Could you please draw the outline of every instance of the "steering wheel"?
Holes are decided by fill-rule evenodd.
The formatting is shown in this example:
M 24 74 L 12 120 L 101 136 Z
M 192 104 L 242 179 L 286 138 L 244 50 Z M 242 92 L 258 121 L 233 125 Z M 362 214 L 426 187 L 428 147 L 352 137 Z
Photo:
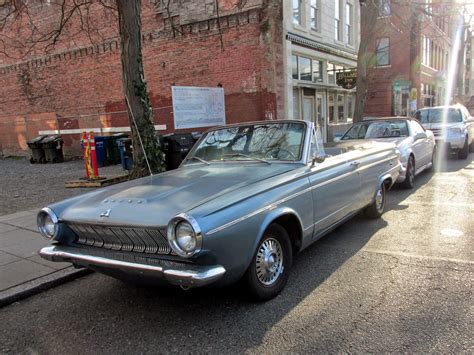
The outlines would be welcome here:
M 290 157 L 295 160 L 297 160 L 297 158 L 294 153 L 284 148 L 280 147 L 270 148 L 266 153 L 265 151 L 265 157 L 268 157 L 270 152 L 277 150 L 278 150 L 278 155 L 279 155 L 281 151 L 282 151 L 288 155 Z M 272 155 L 274 154 L 271 155 L 272 158 L 276 158 L 277 157 Z

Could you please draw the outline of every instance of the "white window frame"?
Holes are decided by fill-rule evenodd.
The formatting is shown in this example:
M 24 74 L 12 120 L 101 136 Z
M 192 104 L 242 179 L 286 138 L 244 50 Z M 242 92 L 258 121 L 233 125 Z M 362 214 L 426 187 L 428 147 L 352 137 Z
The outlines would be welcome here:
M 348 1 L 345 4 L 345 22 L 344 26 L 345 30 L 345 34 L 346 44 L 351 45 L 353 45 L 354 41 L 353 27 L 354 19 L 354 6 L 352 2 Z M 347 11 L 348 9 L 349 7 L 349 11 Z
M 343 30 L 342 26 L 343 20 L 343 13 L 344 9 L 345 8 L 341 7 L 342 0 L 335 0 L 335 4 L 334 23 L 334 31 L 335 29 L 334 39 L 338 42 L 343 42 Z M 339 10 L 338 12 L 336 11 Z
M 322 31 L 321 30 L 321 15 L 320 17 L 321 11 L 321 5 L 320 0 L 309 0 L 310 10 L 310 26 L 311 30 L 318 32 Z M 316 27 L 313 27 L 313 19 L 315 19 Z M 313 9 L 314 11 L 314 17 L 313 14 Z
M 389 66 L 391 65 L 390 56 L 390 39 L 391 38 L 387 37 L 376 38 L 376 49 L 375 53 L 376 57 L 376 66 L 379 67 L 384 67 Z M 387 52 L 387 63 L 381 64 L 379 62 L 379 52 L 381 49 L 385 50 L 385 47 L 381 48 L 379 48 L 380 45 L 383 40 L 387 40 L 387 44 L 386 48 Z

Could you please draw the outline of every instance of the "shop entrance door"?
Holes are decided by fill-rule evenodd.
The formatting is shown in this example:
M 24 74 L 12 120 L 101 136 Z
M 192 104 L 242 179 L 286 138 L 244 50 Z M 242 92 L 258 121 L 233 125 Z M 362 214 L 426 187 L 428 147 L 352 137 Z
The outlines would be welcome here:
M 303 96 L 303 120 L 313 122 L 315 122 L 314 107 L 314 97 L 307 96 Z
M 327 140 L 326 133 L 326 124 L 325 113 L 324 98 L 323 94 L 317 94 L 316 97 L 316 125 L 319 132 L 323 138 L 324 142 L 328 141 Z

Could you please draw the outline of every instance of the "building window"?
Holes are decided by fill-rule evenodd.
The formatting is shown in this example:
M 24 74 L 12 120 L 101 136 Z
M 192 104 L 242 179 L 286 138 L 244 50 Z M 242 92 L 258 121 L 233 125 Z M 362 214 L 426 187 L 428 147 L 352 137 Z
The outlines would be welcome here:
M 334 94 L 330 93 L 328 95 L 328 113 L 329 123 L 334 123 Z
M 292 4 L 293 20 L 293 24 L 301 25 L 302 23 L 302 0 L 292 0 Z
M 379 38 L 381 39 L 377 39 L 376 46 L 376 60 L 377 66 L 385 66 L 390 64 L 390 51 L 389 38 Z
M 433 41 L 429 38 L 425 36 L 423 36 L 423 52 L 422 63 L 426 65 L 427 66 L 431 66 L 433 61 L 432 62 L 433 57 L 432 53 Z
M 345 26 L 346 32 L 345 30 L 346 36 L 346 43 L 349 44 L 353 44 L 352 39 L 353 35 L 352 31 L 353 15 L 353 8 L 352 4 L 348 3 L 346 3 L 346 21 Z
M 340 0 L 335 0 L 335 20 L 334 24 L 335 32 L 335 38 L 337 41 L 341 41 L 342 40 L 341 29 L 341 21 L 342 13 L 340 4 Z
M 320 10 L 319 1 L 321 0 L 310 0 L 310 11 L 311 25 L 311 29 L 318 31 L 319 31 L 320 27 L 319 22 L 319 16 Z
M 338 123 L 343 122 L 345 121 L 345 117 L 344 100 L 344 95 L 337 95 L 337 107 Z
M 299 78 L 301 80 L 308 81 L 312 81 L 312 75 L 311 60 L 310 58 L 302 57 L 298 57 Z
M 432 14 L 432 0 L 426 0 L 425 3 L 425 12 L 429 14 Z
M 383 17 L 390 16 L 391 14 L 391 4 L 390 0 L 378 0 L 377 4 L 378 8 L 378 13 L 379 17 Z
M 322 65 L 323 65 L 322 61 L 317 60 L 313 60 L 313 82 L 323 82 L 322 69 Z
M 297 79 L 299 78 L 298 73 L 298 57 L 296 55 L 292 55 L 292 75 L 293 79 Z
M 332 63 L 328 62 L 327 64 L 327 68 L 328 82 L 330 84 L 335 84 L 335 65 Z

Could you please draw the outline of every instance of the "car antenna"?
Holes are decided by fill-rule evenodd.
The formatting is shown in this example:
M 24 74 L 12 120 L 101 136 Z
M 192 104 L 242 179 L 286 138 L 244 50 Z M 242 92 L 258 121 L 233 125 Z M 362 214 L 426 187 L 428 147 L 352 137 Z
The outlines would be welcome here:
M 148 160 L 147 154 L 144 148 L 144 147 L 140 134 L 135 118 L 128 99 L 127 95 L 125 95 L 126 102 L 131 116 L 136 129 L 139 140 L 145 159 L 146 162 L 150 173 L 150 176 L 153 176 L 152 170 Z

